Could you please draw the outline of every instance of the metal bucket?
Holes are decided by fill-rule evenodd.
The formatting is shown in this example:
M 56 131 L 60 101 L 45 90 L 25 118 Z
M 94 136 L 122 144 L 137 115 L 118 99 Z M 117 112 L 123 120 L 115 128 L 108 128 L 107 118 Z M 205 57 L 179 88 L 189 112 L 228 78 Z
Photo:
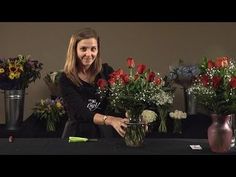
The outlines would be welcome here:
M 19 129 L 22 122 L 23 122 L 24 108 L 24 104 L 25 90 L 5 90 L 4 92 L 5 110 L 6 129 L 11 130 L 15 130 Z

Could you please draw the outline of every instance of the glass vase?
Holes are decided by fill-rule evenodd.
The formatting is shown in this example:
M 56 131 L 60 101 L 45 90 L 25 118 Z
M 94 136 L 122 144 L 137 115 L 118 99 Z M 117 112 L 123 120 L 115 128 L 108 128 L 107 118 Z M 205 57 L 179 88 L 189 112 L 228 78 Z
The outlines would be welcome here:
M 145 135 L 145 123 L 141 121 L 141 117 L 142 109 L 141 109 L 135 108 L 137 109 L 130 109 L 126 111 L 127 116 L 129 120 L 129 121 L 127 124 L 126 132 L 124 138 L 126 145 L 132 147 L 138 147 L 142 146 L 144 141 Z
M 180 119 L 174 119 L 174 124 L 173 133 L 180 134 L 182 134 L 182 120 Z
M 185 112 L 189 115 L 195 115 L 197 111 L 196 110 L 197 108 L 196 99 L 192 93 L 187 89 L 189 88 L 183 88 L 184 96 Z
M 144 141 L 145 135 L 145 123 L 141 122 L 137 122 L 135 123 L 127 123 L 126 133 L 125 134 L 124 139 L 127 146 L 134 147 L 138 147 L 142 146 Z
M 160 120 L 161 118 L 160 124 L 158 130 L 160 133 L 166 133 L 167 131 L 166 121 L 168 113 L 168 111 L 164 109 L 160 109 L 159 112 Z
M 231 129 L 229 121 L 230 121 L 231 115 L 223 115 L 211 114 L 212 122 L 212 123 L 208 129 L 208 140 L 210 148 L 213 152 L 222 153 L 229 151 L 231 146 L 232 136 L 232 129 Z

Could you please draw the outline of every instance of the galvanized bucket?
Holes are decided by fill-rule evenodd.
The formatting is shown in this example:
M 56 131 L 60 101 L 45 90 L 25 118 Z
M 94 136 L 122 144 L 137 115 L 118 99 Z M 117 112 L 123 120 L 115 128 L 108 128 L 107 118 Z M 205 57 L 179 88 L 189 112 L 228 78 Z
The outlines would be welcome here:
M 19 129 L 22 122 L 23 122 L 24 108 L 24 104 L 25 90 L 4 90 L 5 111 L 6 129 L 11 130 L 15 130 Z

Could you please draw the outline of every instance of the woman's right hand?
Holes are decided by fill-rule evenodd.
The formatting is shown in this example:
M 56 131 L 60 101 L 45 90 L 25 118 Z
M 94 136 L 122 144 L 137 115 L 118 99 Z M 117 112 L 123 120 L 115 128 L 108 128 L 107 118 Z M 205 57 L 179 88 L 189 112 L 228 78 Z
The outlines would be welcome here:
M 107 125 L 111 125 L 118 133 L 121 137 L 124 137 L 125 133 L 125 128 L 126 130 L 127 126 L 126 122 L 128 122 L 128 119 L 126 118 L 116 117 L 112 116 L 108 116 L 107 120 L 106 118 L 106 123 Z

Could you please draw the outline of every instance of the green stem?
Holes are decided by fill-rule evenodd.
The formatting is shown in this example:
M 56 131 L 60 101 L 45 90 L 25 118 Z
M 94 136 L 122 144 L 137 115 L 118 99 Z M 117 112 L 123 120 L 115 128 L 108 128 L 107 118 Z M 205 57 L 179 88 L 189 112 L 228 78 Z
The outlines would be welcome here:
M 158 129 L 160 131 L 158 132 L 166 133 L 167 131 L 166 123 L 167 113 L 168 113 L 167 110 L 163 109 L 162 110 L 161 108 L 159 112 L 161 121 Z

